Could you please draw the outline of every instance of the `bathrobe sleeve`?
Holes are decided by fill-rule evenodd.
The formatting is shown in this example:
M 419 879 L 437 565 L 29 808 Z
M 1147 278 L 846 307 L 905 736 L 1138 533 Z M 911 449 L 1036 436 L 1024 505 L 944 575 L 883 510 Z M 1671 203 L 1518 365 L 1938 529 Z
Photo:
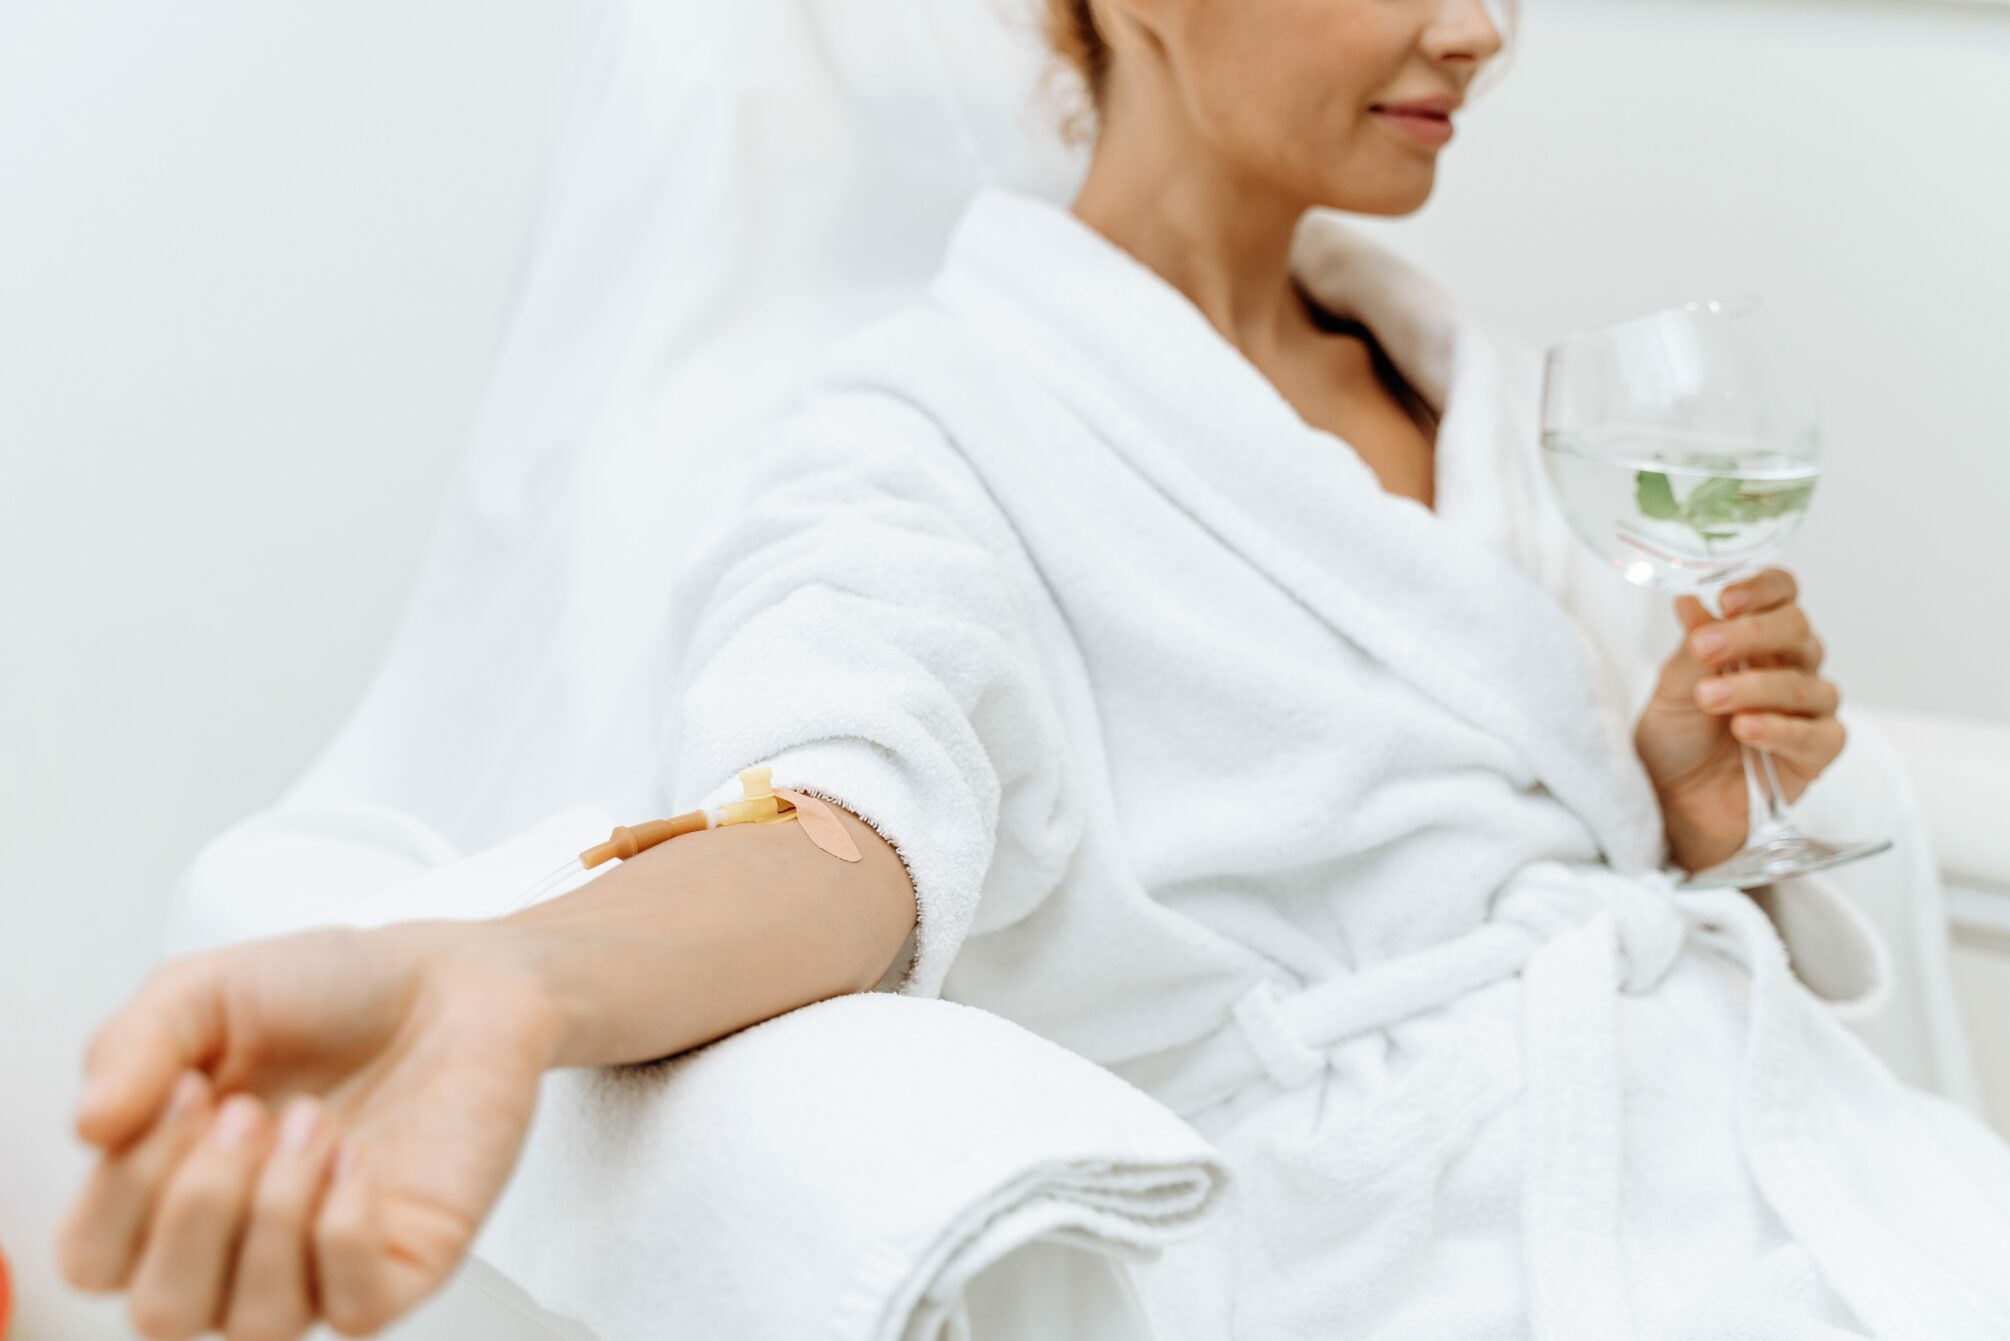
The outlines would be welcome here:
M 976 474 L 934 421 L 891 393 L 843 388 L 814 393 L 752 451 L 728 514 L 700 546 L 683 605 L 697 612 L 683 630 L 682 669 L 666 745 L 669 787 L 678 811 L 737 798 L 740 769 L 767 764 L 774 785 L 812 793 L 850 809 L 896 848 L 915 888 L 918 913 L 910 959 L 904 951 L 881 984 L 914 995 L 939 996 L 945 974 L 980 914 L 988 927 L 1021 917 L 1055 888 L 1080 833 L 1065 734 L 1053 703 L 1034 617 L 1044 596 L 1018 538 Z

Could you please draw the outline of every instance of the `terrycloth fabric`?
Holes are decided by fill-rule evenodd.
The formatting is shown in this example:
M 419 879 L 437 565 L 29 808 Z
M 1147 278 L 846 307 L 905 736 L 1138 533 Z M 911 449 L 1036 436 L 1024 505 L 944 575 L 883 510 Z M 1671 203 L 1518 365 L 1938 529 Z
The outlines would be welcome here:
M 1142 1263 L 1219 1219 L 1226 1178 L 1219 1156 L 1185 1122 L 1114 1075 L 988 1012 L 940 1001 L 865 992 L 804 1007 L 677 1060 L 645 1068 L 565 1070 L 548 1078 L 520 1170 L 475 1250 L 553 1311 L 582 1320 L 608 1341 L 662 1337 L 854 1341 L 933 1341 L 967 1320 L 966 1286 L 1019 1249 L 1045 1242 Z M 1049 1308 L 1047 1329 L 1014 1333 L 1032 1339 L 1076 1334 L 1067 1298 L 1023 1301 Z M 1059 1291 L 1065 1279 L 1033 1277 L 1028 1289 Z
M 1428 283 L 1322 214 L 1300 231 L 1297 273 L 1323 307 L 1362 318 L 1441 417 L 1435 511 L 1389 493 L 1342 440 L 1310 427 L 1176 290 L 1053 204 L 992 190 L 966 213 L 927 305 L 852 340 L 750 463 L 756 484 L 706 543 L 695 585 L 714 597 L 680 634 L 686 696 L 663 753 L 677 807 L 724 799 L 747 764 L 845 804 L 881 829 L 908 862 L 921 905 L 916 954 L 900 990 L 983 1005 L 1132 1078 L 1190 1116 L 1240 1174 L 1236 1220 L 1135 1273 L 1162 1338 L 1713 1337 L 1735 1334 L 1971 1338 L 2010 1336 L 2010 1153 L 1964 1112 L 1899 1084 L 1839 1022 L 1888 990 L 1878 936 L 1820 876 L 1778 886 L 1779 927 L 1741 893 L 1673 893 L 1654 800 L 1627 741 L 1645 675 L 1678 637 L 1667 608 L 1601 570 L 1559 524 L 1535 460 L 1536 361 L 1461 320 Z
M 969 191 L 990 180 L 1062 201 L 1074 195 L 1087 154 L 1059 145 L 1040 80 L 1052 59 L 1027 6 L 908 0 L 744 0 L 692 9 L 651 0 L 596 0 L 579 90 L 506 334 L 409 612 L 373 684 L 336 739 L 272 810 L 214 840 L 190 869 L 178 902 L 192 929 L 248 935 L 319 900 L 361 897 L 407 866 L 416 830 L 460 853 L 486 848 L 565 806 L 587 801 L 626 820 L 666 813 L 659 734 L 680 649 L 659 615 L 703 598 L 686 559 L 754 427 L 770 420 L 809 358 L 840 335 L 919 298 Z M 1893 761 L 1854 713 L 1852 750 L 1810 799 L 1821 830 L 1892 833 L 1904 854 L 1839 870 L 1835 881 L 1891 938 L 1895 1008 L 1851 1026 L 1907 1078 L 1980 1106 L 1947 966 L 1945 913 L 1933 854 Z M 204 904 L 261 862 L 282 875 L 241 908 Z M 336 873 L 329 842 L 386 846 L 388 866 Z
M 956 1003 L 868 993 L 806 1006 L 660 1064 L 556 1070 L 545 1077 L 533 1126 L 508 1186 L 478 1234 L 472 1252 L 548 1311 L 587 1324 L 602 1341 L 729 1337 L 739 1341 L 967 1341 L 1039 1341 L 1068 1332 L 1085 1310 L 1105 1309 L 1113 1327 L 1136 1315 L 1136 1300 L 1111 1263 L 1144 1262 L 1221 1218 L 1228 1177 L 1219 1155 L 1174 1113 L 1116 1076 L 993 1014 Z M 298 923 L 369 927 L 417 919 L 484 919 L 505 912 L 545 875 L 613 827 L 607 815 L 582 805 L 549 817 L 503 843 L 355 896 L 385 865 L 381 834 L 295 845 L 353 897 L 279 903 Z M 246 836 L 235 890 L 230 870 L 211 864 L 204 902 L 210 909 L 267 902 L 271 853 Z M 546 894 L 552 899 L 595 878 L 588 872 Z M 188 949 L 209 941 L 192 925 L 181 931 Z M 274 912 L 262 932 L 288 931 Z M 990 1298 L 1009 1281 L 1015 1298 Z

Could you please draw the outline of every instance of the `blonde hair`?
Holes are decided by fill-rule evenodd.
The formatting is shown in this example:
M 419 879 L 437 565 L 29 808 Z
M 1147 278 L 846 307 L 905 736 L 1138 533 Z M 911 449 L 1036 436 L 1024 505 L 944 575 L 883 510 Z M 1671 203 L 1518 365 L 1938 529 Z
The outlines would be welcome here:
M 1087 100 L 1069 112 L 1062 126 L 1064 137 L 1077 142 L 1094 139 L 1112 53 L 1096 21 L 1090 0 L 1044 0 L 1043 28 L 1047 42 L 1066 67 L 1079 78 Z

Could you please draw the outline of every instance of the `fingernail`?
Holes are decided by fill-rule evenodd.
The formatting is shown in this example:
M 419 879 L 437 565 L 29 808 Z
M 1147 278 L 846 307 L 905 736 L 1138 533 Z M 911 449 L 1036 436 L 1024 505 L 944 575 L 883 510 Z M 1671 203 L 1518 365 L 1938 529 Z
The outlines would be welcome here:
M 339 1182 L 352 1176 L 360 1165 L 362 1158 L 362 1152 L 359 1140 L 352 1134 L 343 1139 L 334 1168 L 334 1178 Z
M 1710 679 L 1700 683 L 1697 690 L 1698 698 L 1704 705 L 1714 707 L 1724 705 L 1731 698 L 1731 688 L 1724 679 Z
M 246 1095 L 234 1095 L 224 1103 L 216 1121 L 213 1135 L 218 1143 L 227 1148 L 240 1146 L 246 1143 L 258 1120 L 259 1113 L 256 1101 Z
M 1738 610 L 1744 608 L 1750 599 L 1749 593 L 1743 589 L 1732 589 L 1724 592 L 1720 601 L 1720 605 L 1726 614 L 1734 613 Z
M 318 1125 L 317 1106 L 311 1101 L 303 1098 L 295 1101 L 288 1109 L 283 1118 L 278 1137 L 278 1145 L 281 1151 L 288 1153 L 298 1153 L 308 1145 Z
M 1697 632 L 1692 639 L 1692 647 L 1698 656 L 1708 658 L 1716 655 L 1724 650 L 1728 645 L 1728 635 L 1720 629 L 1705 629 Z
M 203 1087 L 201 1079 L 195 1071 L 184 1071 L 172 1091 L 168 1110 L 170 1116 L 179 1116 L 192 1110 L 201 1098 Z

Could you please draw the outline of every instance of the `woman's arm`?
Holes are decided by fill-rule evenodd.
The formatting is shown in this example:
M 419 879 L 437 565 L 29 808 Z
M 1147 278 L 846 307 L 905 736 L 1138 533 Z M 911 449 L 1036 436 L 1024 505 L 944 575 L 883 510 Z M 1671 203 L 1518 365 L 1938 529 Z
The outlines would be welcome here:
M 863 856 L 857 864 L 837 859 L 810 842 L 795 823 L 735 825 L 689 834 L 651 849 L 568 895 L 475 928 L 456 949 L 525 970 L 556 1014 L 553 1066 L 607 1065 L 663 1058 L 814 1001 L 871 988 L 883 978 L 915 923 L 915 893 L 898 854 L 875 830 L 841 807 L 833 806 Z
M 930 419 L 896 398 L 860 390 L 822 396 L 747 465 L 750 480 L 684 578 L 706 600 L 682 604 L 665 634 L 686 658 L 659 743 L 670 810 L 732 799 L 741 769 L 761 760 L 777 783 L 843 802 L 862 862 L 832 859 L 789 823 L 711 829 L 672 840 L 558 900 L 488 923 L 417 921 L 367 931 L 328 929 L 227 947 L 167 964 L 99 1032 L 86 1063 L 90 1086 L 76 1128 L 100 1157 L 60 1237 L 65 1273 L 84 1289 L 123 1290 L 143 1336 L 194 1335 L 205 1326 L 296 1336 L 319 1317 L 354 1336 L 383 1327 L 439 1286 L 459 1263 L 518 1159 L 548 1067 L 646 1061 L 678 1053 L 789 1009 L 879 983 L 912 928 L 917 948 L 901 990 L 934 996 L 985 899 L 995 920 L 1024 916 L 1059 880 L 1086 825 L 1058 707 L 1049 697 L 1038 612 L 1039 582 L 982 483 Z
M 811 1001 L 873 987 L 886 973 L 915 919 L 915 897 L 899 855 L 868 825 L 839 809 L 863 856 L 857 864 L 831 858 L 790 823 L 735 826 L 682 836 L 642 854 L 573 893 L 494 922 L 410 921 L 369 930 L 325 929 L 228 946 L 167 963 L 98 1032 L 86 1061 L 90 1087 L 78 1113 L 78 1134 L 100 1151 L 97 1164 L 59 1234 L 59 1257 L 68 1279 L 85 1290 L 126 1290 L 134 1327 L 147 1338 L 190 1337 L 206 1329 L 295 1337 L 321 1317 L 351 1336 L 381 1329 L 449 1276 L 505 1184 L 531 1120 L 543 1072 L 553 1066 L 647 1061 L 677 1053 Z

